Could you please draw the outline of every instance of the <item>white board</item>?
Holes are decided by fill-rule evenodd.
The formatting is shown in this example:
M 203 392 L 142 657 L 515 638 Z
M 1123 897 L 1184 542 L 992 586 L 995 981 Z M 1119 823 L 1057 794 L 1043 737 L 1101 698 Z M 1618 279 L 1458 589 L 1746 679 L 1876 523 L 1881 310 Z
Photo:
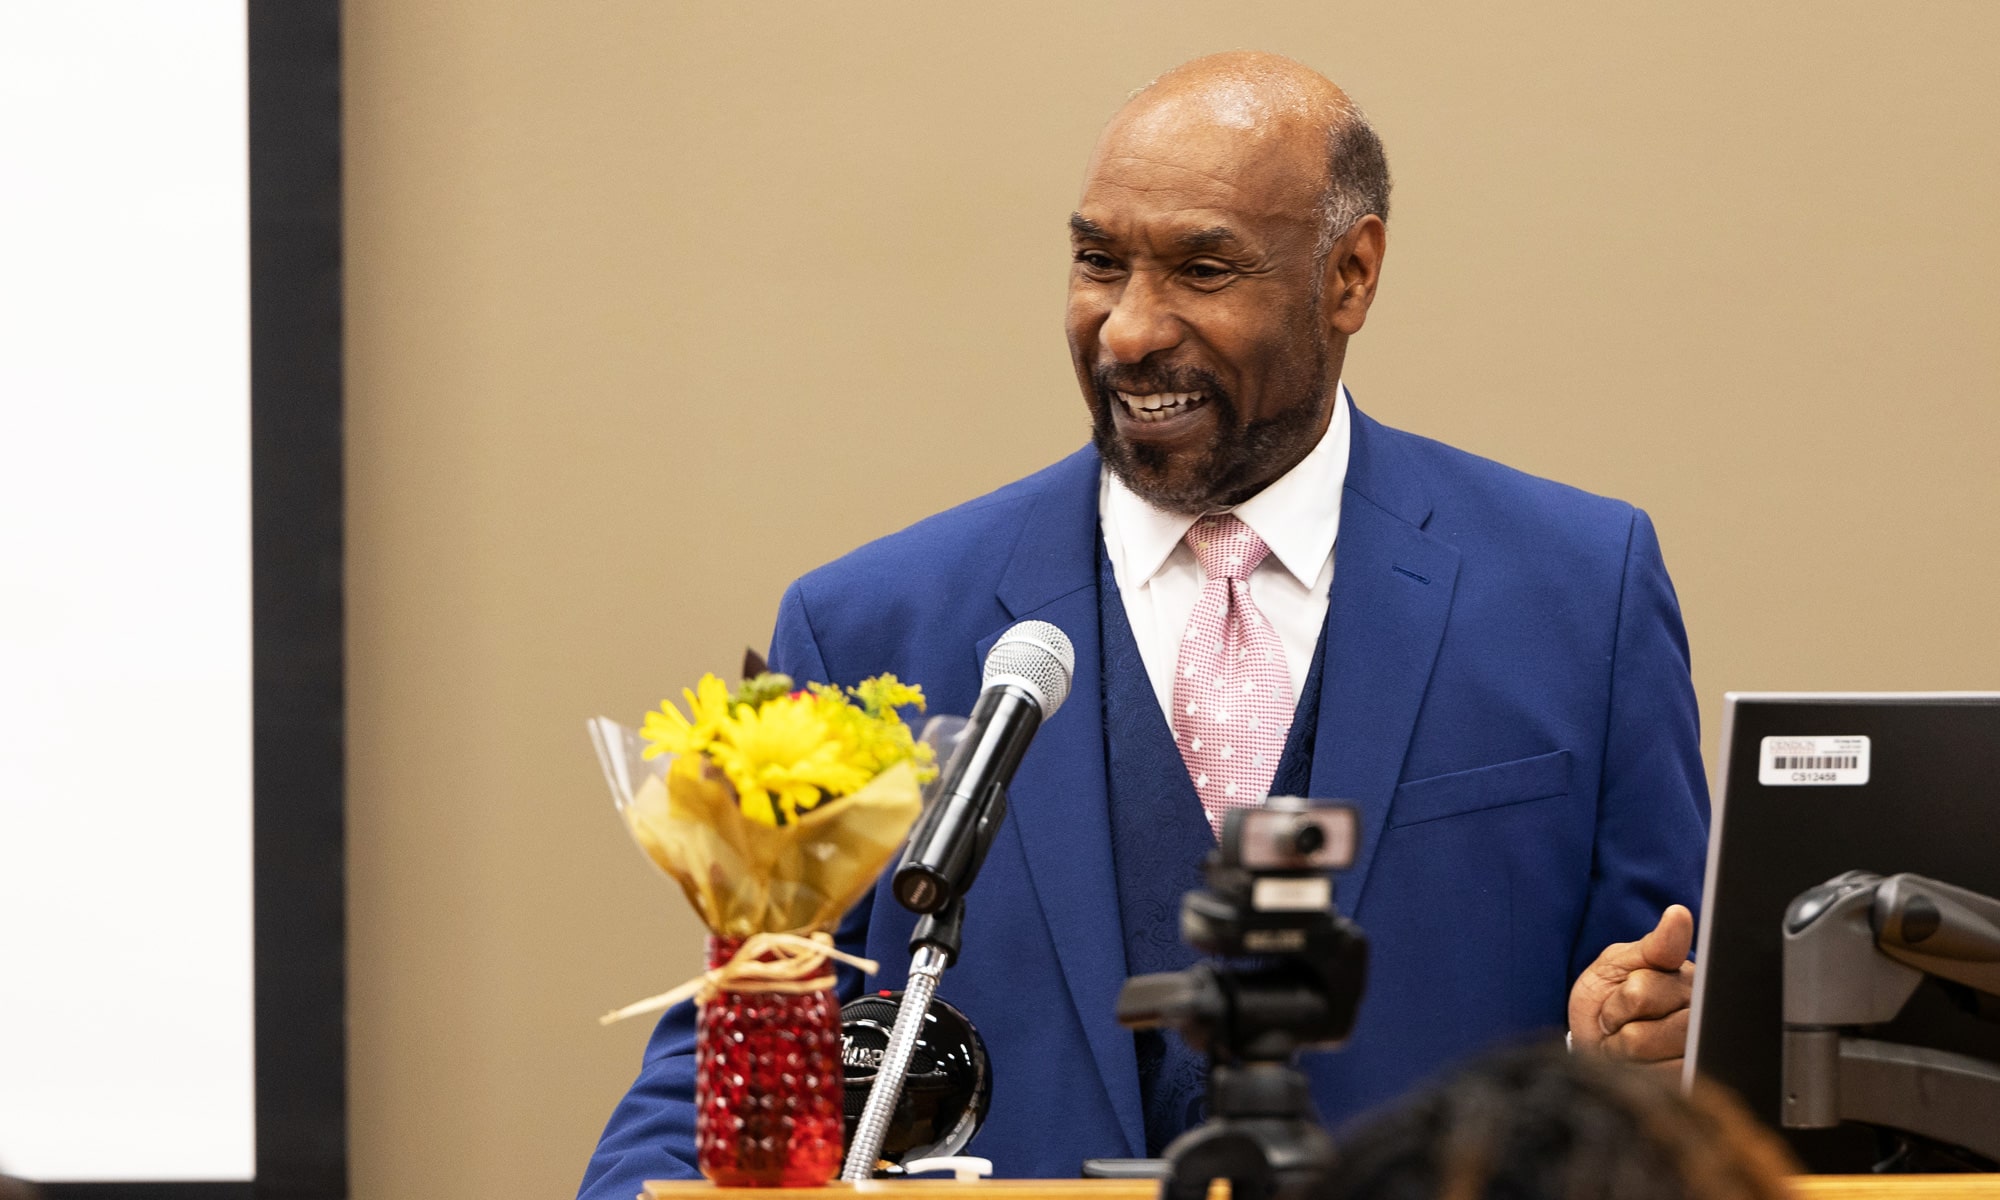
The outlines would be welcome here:
M 254 1174 L 246 34 L 244 5 L 213 0 L 98 0 L 82 5 L 0 2 L 0 1170 L 39 1180 L 249 1180 Z

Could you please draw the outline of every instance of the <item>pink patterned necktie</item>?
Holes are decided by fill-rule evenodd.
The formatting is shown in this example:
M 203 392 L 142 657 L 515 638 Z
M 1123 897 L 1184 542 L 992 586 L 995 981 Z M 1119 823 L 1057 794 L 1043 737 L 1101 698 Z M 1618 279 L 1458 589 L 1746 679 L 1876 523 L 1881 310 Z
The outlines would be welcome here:
M 1271 784 L 1290 729 L 1295 707 L 1282 644 L 1276 632 L 1250 599 L 1249 574 L 1269 555 L 1269 548 L 1256 533 L 1234 515 L 1218 514 L 1200 518 L 1184 537 L 1203 568 L 1206 581 L 1183 634 L 1173 689 L 1173 725 L 1178 745 L 1212 827 L 1219 834 L 1227 810 L 1260 805 Z

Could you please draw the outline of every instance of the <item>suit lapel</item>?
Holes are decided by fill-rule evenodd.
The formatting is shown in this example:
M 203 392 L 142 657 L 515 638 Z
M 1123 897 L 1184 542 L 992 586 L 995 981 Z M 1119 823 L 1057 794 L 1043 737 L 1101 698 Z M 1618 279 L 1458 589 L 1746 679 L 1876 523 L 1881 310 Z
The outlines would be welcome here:
M 1132 1155 L 1145 1147 L 1133 1037 L 1114 1021 L 1116 998 L 1125 975 L 1125 955 L 1113 867 L 1104 756 L 1102 673 L 1097 580 L 1099 459 L 1088 448 L 1066 459 L 1030 516 L 996 593 L 1014 621 L 1036 619 L 1056 624 L 1070 639 L 1077 655 L 1071 691 L 1063 706 L 1038 732 L 1010 787 L 1010 827 L 1021 844 L 1033 886 L 1094 1060 Z M 1004 628 L 993 629 L 975 648 L 980 664 Z
M 1329 603 L 1327 642 L 1310 790 L 1313 796 L 1347 801 L 1359 808 L 1361 837 L 1354 864 L 1339 881 L 1339 904 L 1351 915 L 1358 910 L 1448 618 L 1459 564 L 1458 550 L 1422 530 L 1431 508 L 1420 482 L 1395 453 L 1395 435 L 1353 410 L 1352 438 Z

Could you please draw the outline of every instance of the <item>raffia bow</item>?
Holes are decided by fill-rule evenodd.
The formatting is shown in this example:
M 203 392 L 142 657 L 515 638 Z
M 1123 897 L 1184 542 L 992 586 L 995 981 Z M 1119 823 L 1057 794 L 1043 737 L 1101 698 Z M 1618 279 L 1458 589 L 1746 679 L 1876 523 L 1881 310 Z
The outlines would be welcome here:
M 728 961 L 665 993 L 623 1007 L 600 1017 L 600 1026 L 663 1010 L 690 998 L 703 1005 L 723 991 L 804 994 L 831 988 L 836 980 L 827 966 L 830 960 L 852 966 L 869 975 L 878 972 L 878 962 L 836 950 L 831 935 L 822 931 L 806 935 L 787 933 L 760 933 L 749 936 Z

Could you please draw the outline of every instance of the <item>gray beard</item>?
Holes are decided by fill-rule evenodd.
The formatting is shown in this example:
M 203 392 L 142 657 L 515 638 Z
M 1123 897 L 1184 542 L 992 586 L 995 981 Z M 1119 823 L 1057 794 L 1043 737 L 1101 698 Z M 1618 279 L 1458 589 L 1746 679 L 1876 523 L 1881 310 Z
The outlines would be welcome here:
M 1128 489 L 1154 507 L 1167 512 L 1195 515 L 1243 502 L 1308 454 L 1326 405 L 1334 402 L 1327 384 L 1319 405 L 1300 403 L 1245 427 L 1208 448 L 1204 460 L 1180 482 L 1173 482 L 1164 470 L 1170 455 L 1156 447 L 1125 442 L 1117 436 L 1112 406 L 1121 403 L 1101 371 L 1093 380 L 1094 399 L 1092 440 L 1103 462 Z M 1232 399 L 1210 376 L 1199 389 L 1176 385 L 1162 390 L 1203 390 L 1208 403 L 1218 407 L 1219 425 L 1226 431 L 1237 430 L 1237 411 Z M 1316 346 L 1315 376 L 1324 377 L 1328 348 L 1322 342 Z

